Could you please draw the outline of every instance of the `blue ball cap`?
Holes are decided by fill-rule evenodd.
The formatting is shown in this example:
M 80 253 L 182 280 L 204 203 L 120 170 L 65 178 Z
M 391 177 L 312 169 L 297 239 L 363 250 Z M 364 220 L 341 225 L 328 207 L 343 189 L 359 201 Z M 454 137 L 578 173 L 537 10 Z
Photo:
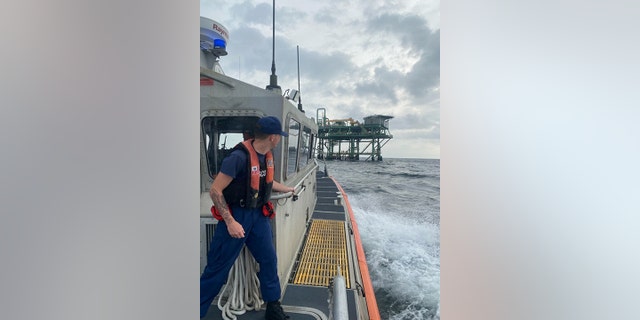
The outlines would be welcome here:
M 273 116 L 268 116 L 262 118 L 258 120 L 256 127 L 258 131 L 268 134 L 279 134 L 285 137 L 289 134 L 283 131 L 282 132 L 282 127 L 281 123 L 279 119 Z

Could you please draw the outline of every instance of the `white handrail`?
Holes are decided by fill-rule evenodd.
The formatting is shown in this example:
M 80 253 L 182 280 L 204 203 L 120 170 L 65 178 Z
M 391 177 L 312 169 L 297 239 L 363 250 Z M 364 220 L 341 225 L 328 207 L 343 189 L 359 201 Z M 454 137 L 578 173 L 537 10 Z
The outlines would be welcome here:
M 282 193 L 272 193 L 270 200 L 277 200 L 285 198 L 288 198 L 293 196 L 293 194 L 298 195 L 306 190 L 306 186 L 301 186 L 302 184 L 310 174 L 315 173 L 315 169 L 319 166 L 316 162 L 313 168 L 298 182 L 294 188 L 296 190 L 294 193 L 290 192 Z

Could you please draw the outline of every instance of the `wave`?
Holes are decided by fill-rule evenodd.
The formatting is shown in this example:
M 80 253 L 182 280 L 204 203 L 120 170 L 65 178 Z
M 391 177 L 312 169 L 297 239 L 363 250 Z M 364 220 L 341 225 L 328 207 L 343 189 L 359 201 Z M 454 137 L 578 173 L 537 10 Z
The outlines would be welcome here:
M 390 214 L 378 208 L 375 200 L 367 197 L 356 197 L 350 201 L 359 227 L 374 287 L 376 291 L 376 297 L 382 301 L 378 304 L 386 307 L 380 309 L 384 319 L 435 319 L 438 312 L 440 279 L 440 261 L 439 227 L 435 224 L 420 222 L 416 219 Z
M 415 179 L 435 179 L 439 180 L 441 175 L 437 174 L 423 173 L 415 173 L 399 172 L 401 173 L 385 172 L 380 171 L 376 173 L 380 175 L 384 175 L 394 177 L 404 178 Z
M 329 174 L 335 176 L 347 193 L 358 224 L 382 319 L 400 320 L 419 319 L 439 319 L 440 285 L 440 183 L 439 160 L 428 160 L 386 159 L 382 163 L 362 162 L 327 162 Z

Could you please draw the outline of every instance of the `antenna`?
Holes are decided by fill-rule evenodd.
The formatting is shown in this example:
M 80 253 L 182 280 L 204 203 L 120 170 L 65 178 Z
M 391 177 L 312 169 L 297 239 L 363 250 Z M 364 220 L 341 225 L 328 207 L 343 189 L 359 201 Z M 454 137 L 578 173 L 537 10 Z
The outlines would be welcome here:
M 299 96 L 298 97 L 298 109 L 303 112 L 304 112 L 303 108 L 302 107 L 301 97 L 300 84 L 300 66 L 299 51 L 299 47 L 297 44 L 297 58 L 298 76 L 298 92 Z
M 271 69 L 270 84 L 265 88 L 268 90 L 277 90 L 281 91 L 281 89 L 279 85 L 278 87 L 277 80 L 276 70 L 275 63 L 275 0 L 273 0 L 272 27 L 272 64 Z

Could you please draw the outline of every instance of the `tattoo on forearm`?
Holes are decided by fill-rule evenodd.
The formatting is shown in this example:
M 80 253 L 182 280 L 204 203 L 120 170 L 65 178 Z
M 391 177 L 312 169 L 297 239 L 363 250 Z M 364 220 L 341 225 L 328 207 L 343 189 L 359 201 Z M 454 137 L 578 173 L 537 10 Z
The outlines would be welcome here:
M 222 217 L 226 222 L 230 217 L 231 219 L 231 215 L 228 209 L 228 206 L 225 200 L 223 195 L 215 192 L 213 193 L 212 194 L 212 199 L 215 206 Z

